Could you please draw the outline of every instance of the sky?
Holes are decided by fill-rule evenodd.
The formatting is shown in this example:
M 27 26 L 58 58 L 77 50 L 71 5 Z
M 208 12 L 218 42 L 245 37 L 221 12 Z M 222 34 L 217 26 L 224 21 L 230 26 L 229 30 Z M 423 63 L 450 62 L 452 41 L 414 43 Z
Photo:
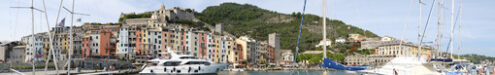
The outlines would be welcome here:
M 439 31 L 443 36 L 441 46 L 442 51 L 446 51 L 449 39 L 450 39 L 452 2 L 451 0 L 438 0 L 432 4 L 433 0 L 422 0 L 423 4 L 419 4 L 419 0 L 327 0 L 327 17 L 331 19 L 341 20 L 347 24 L 356 26 L 373 32 L 381 36 L 389 36 L 410 41 L 416 43 L 418 42 L 418 26 L 421 25 L 421 32 L 425 28 L 428 16 L 431 10 L 431 17 L 429 21 L 424 42 L 434 41 Z M 82 22 L 74 22 L 74 25 L 79 26 L 85 22 L 98 22 L 102 23 L 117 22 L 121 13 L 129 13 L 134 12 L 139 13 L 147 11 L 158 10 L 163 3 L 167 9 L 175 7 L 186 8 L 191 8 L 196 11 L 200 12 L 210 6 L 215 6 L 225 2 L 232 2 L 242 4 L 249 4 L 257 6 L 261 8 L 287 14 L 294 12 L 301 12 L 303 6 L 304 0 L 75 0 L 75 12 L 87 14 L 91 16 L 75 15 L 74 20 L 81 18 Z M 495 30 L 495 14 L 494 6 L 495 0 L 456 0 L 454 3 L 454 14 L 456 25 L 460 25 L 461 27 L 456 26 L 454 30 L 454 49 L 455 53 L 469 54 L 471 53 L 491 56 L 495 57 L 495 33 L 491 33 L 491 30 Z M 20 38 L 31 34 L 31 11 L 28 9 L 17 9 L 9 7 L 30 7 L 31 0 L 0 0 L 0 9 L 5 11 L 0 11 L 0 35 L 1 33 L 0 41 L 5 41 L 20 40 Z M 52 28 L 55 24 L 60 0 L 46 0 L 47 13 L 48 17 L 48 22 Z M 36 11 L 34 13 L 34 29 L 35 33 L 48 31 L 46 20 L 43 13 Z M 313 14 L 321 16 L 323 13 L 322 9 L 323 0 L 307 0 L 306 14 Z M 67 11 L 61 10 L 59 20 L 66 18 L 66 25 L 70 25 L 71 21 L 71 16 Z M 34 6 L 35 8 L 44 10 L 42 3 L 43 0 L 34 0 Z M 73 0 L 64 0 L 62 5 L 70 9 Z M 460 4 L 462 7 L 462 11 L 458 12 Z M 461 18 L 457 17 L 458 13 L 462 13 Z M 438 26 L 440 17 L 441 28 Z M 444 2 L 444 5 L 439 5 L 439 2 Z M 422 17 L 418 17 L 421 12 Z M 430 8 L 434 3 L 433 9 Z M 443 15 L 441 18 L 439 14 Z

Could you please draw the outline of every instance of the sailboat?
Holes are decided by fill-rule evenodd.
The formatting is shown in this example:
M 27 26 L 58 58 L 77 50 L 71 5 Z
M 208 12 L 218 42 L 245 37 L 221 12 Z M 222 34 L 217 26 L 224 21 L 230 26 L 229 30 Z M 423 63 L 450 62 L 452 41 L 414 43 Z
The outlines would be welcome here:
M 418 51 L 416 55 L 414 55 L 398 56 L 394 58 L 383 66 L 379 67 L 375 69 L 371 69 L 359 71 L 361 72 L 371 74 L 376 74 L 395 75 L 399 75 L 397 74 L 404 75 L 408 75 L 406 74 L 415 75 L 438 75 L 442 73 L 436 71 L 435 68 L 437 68 L 430 63 L 428 63 L 429 57 L 429 56 L 424 55 L 420 55 L 422 47 L 421 41 L 422 42 L 424 38 L 424 35 L 428 26 L 428 23 L 430 19 L 433 7 L 434 4 L 433 4 L 432 4 L 428 18 L 426 22 L 425 30 L 423 31 L 423 35 L 419 35 L 419 40 Z M 435 0 L 432 2 L 435 3 L 436 0 Z M 402 38 L 401 41 L 403 40 Z
M 331 68 L 339 70 L 345 70 L 352 71 L 365 70 L 368 66 L 369 65 L 365 65 L 349 66 L 345 66 L 336 62 L 329 58 L 327 58 L 323 60 L 323 62 L 322 67 L 327 68 Z
M 435 75 L 444 74 L 441 72 L 445 72 L 445 74 L 458 74 L 463 70 L 459 70 L 457 69 L 462 69 L 462 65 L 466 65 L 464 64 L 450 64 L 450 67 L 445 67 L 442 65 L 432 63 L 432 62 L 451 63 L 455 60 L 451 59 L 454 57 L 446 58 L 438 58 L 430 59 L 430 56 L 425 56 L 427 55 L 420 56 L 418 51 L 418 54 L 415 56 L 410 56 L 412 55 L 406 56 L 400 56 L 395 58 L 389 62 L 385 65 L 379 68 L 371 70 L 367 70 L 361 71 L 365 73 L 380 74 L 392 75 L 403 74 L 422 75 L 426 74 L 431 75 Z M 450 49 L 452 49 L 452 45 L 453 31 L 454 23 L 452 23 L 451 38 L 450 45 Z M 430 11 L 430 15 L 428 16 L 428 20 L 427 20 L 425 29 L 422 34 L 425 34 L 426 30 L 427 29 L 429 20 L 431 16 L 431 9 Z M 420 48 L 422 46 L 421 43 L 423 41 L 424 35 L 420 36 L 420 43 L 418 47 L 419 51 L 421 51 Z M 436 0 L 433 1 L 434 4 Z M 432 7 L 433 9 L 433 5 L 432 3 Z M 453 15 L 453 11 L 452 9 L 452 13 Z M 451 6 L 454 7 L 454 5 Z M 451 21 L 454 22 L 454 20 Z M 453 16 L 452 19 L 454 18 Z
M 365 70 L 368 65 L 350 66 L 345 66 L 336 62 L 331 59 L 326 57 L 326 48 L 327 44 L 325 43 L 323 47 L 323 64 L 321 66 L 324 68 L 331 68 L 339 70 L 345 70 L 354 71 L 361 70 Z M 303 12 L 301 18 L 301 23 L 299 27 L 299 33 L 297 42 L 296 51 L 295 57 L 294 66 L 297 65 L 297 56 L 299 49 L 299 47 L 301 31 L 303 23 L 305 10 L 306 2 L 306 0 L 304 1 Z M 326 42 L 326 0 L 323 0 L 323 14 L 322 18 L 323 23 L 322 24 L 323 28 L 322 33 L 323 31 L 323 42 Z
M 327 51 L 326 48 L 327 44 L 325 43 L 323 47 L 323 62 L 322 67 L 325 68 L 331 68 L 339 70 L 346 70 L 350 71 L 365 70 L 368 66 L 369 65 L 365 65 L 349 66 L 345 66 L 337 62 L 336 62 L 330 58 L 327 58 L 327 54 L 326 56 Z M 323 31 L 322 29 L 323 35 L 323 42 L 324 42 L 328 41 L 326 39 L 326 0 L 323 0 L 323 17 L 322 15 L 323 23 Z

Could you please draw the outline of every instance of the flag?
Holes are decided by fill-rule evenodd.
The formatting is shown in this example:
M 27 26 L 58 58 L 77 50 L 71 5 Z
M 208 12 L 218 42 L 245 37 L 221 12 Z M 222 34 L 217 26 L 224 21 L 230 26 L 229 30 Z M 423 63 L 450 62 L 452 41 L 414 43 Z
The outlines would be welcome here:
M 83 19 L 79 18 L 78 17 L 77 22 L 81 22 L 82 20 Z
M 42 54 L 41 50 L 37 50 L 37 52 L 35 56 L 37 57 L 35 58 L 39 58 L 43 55 Z
M 56 26 L 63 27 L 64 27 L 65 22 L 65 18 L 63 18 L 59 24 Z

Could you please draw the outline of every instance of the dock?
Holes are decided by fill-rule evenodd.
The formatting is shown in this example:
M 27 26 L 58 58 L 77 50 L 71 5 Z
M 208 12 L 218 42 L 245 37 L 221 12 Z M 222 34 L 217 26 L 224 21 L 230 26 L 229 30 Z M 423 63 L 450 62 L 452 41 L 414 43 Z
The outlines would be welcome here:
M 79 72 L 75 70 L 71 70 L 70 72 L 71 74 L 84 75 L 92 75 L 109 74 L 136 74 L 141 71 L 134 69 L 130 69 L 128 70 L 116 70 L 112 71 L 96 70 L 83 70 L 79 71 Z M 33 73 L 31 72 L 18 72 L 20 73 L 14 72 L 10 72 L 8 73 L 0 73 L 0 75 L 33 75 Z M 38 75 L 56 75 L 56 71 L 54 70 L 50 70 L 52 71 L 36 71 L 35 74 Z M 57 72 L 61 75 L 67 75 L 67 70 L 60 70 Z M 21 73 L 23 74 L 20 74 Z

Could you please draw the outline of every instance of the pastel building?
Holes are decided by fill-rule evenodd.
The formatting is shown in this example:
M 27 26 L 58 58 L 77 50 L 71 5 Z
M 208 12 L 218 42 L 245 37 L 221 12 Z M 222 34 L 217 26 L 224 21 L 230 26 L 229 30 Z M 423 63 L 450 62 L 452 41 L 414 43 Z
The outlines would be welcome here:
M 161 45 L 162 43 L 162 33 L 161 29 L 155 28 L 157 29 L 150 29 L 149 32 L 148 36 L 149 40 L 148 38 L 149 50 L 150 50 L 152 55 L 154 56 L 152 57 L 162 57 L 161 53 L 162 54 L 164 54 L 160 51 L 163 49 L 161 48 L 165 46 Z
M 158 55 L 161 56 L 165 58 L 169 57 L 170 56 L 167 52 L 166 48 L 168 47 L 175 47 L 175 30 L 171 28 L 166 27 L 162 27 L 161 30 L 161 39 L 162 43 L 161 46 L 161 50 L 157 52 L 161 54 Z M 171 49 L 174 50 L 173 48 Z
M 226 49 L 225 51 L 226 55 L 225 59 L 227 59 L 227 61 L 223 63 L 235 63 L 236 61 L 236 56 L 235 51 L 237 43 L 236 45 L 235 41 L 235 38 L 232 36 L 224 36 L 225 40 L 224 39 L 225 43 L 225 47 L 226 45 L 225 49 Z
M 120 59 L 121 58 L 131 59 L 129 57 L 130 47 L 129 40 L 132 40 L 130 39 L 129 38 L 129 28 L 128 26 L 124 26 L 120 28 L 120 33 L 119 31 L 118 36 L 117 49 L 116 54 L 119 55 Z
M 82 38 L 82 41 L 81 46 L 82 44 L 81 51 L 82 49 L 81 53 L 81 57 L 83 58 L 86 58 L 90 56 L 91 56 L 91 54 L 92 48 L 90 47 L 94 46 L 92 42 L 92 38 L 90 36 L 86 36 Z
M 207 49 L 206 55 L 208 60 L 215 61 L 214 58 L 215 52 L 214 51 L 216 47 L 215 39 L 214 39 L 216 36 L 210 33 L 208 33 L 207 36 L 206 41 L 207 41 L 206 45 L 207 43 L 207 47 L 206 51 Z
M 93 34 L 88 36 L 90 36 L 89 40 L 90 39 L 91 46 L 90 47 L 91 49 L 89 54 L 91 55 L 89 56 L 97 56 L 98 55 L 100 50 L 101 50 L 100 47 L 100 35 L 98 34 Z
M 44 34 L 41 34 L 39 33 L 34 35 L 34 39 L 32 35 L 30 35 L 22 37 L 22 41 L 26 43 L 24 54 L 25 54 L 24 62 L 29 62 L 34 60 L 37 61 L 42 60 L 41 55 L 43 50 L 42 50 L 44 45 L 43 40 L 44 40 L 43 37 Z
M 222 41 L 222 37 L 220 36 L 215 36 L 213 42 L 214 40 L 214 45 L 215 47 L 213 49 L 214 54 L 213 55 L 213 60 L 218 63 L 220 63 L 222 59 L 221 55 L 222 55 L 221 51 L 222 51 L 223 42 Z
M 100 42 L 103 42 L 99 39 L 101 39 L 100 34 L 90 34 L 92 35 L 88 35 L 82 38 L 81 47 L 82 52 L 81 50 L 82 59 L 83 58 L 87 58 L 93 56 L 100 56 L 100 52 L 102 49 L 100 47 Z
M 113 37 L 113 34 L 110 32 L 106 32 L 106 31 L 104 32 L 100 32 L 100 36 L 99 40 L 100 42 L 99 46 L 100 46 L 99 48 L 98 55 L 95 56 L 99 56 L 106 57 L 114 56 L 115 55 L 111 55 L 115 53 L 115 47 L 116 49 L 115 43 L 116 45 L 116 41 Z
M 255 57 L 250 57 L 253 56 L 254 53 L 251 52 L 254 51 L 256 48 L 256 41 L 253 39 L 246 36 L 243 36 L 239 37 L 239 38 L 235 40 L 235 43 L 239 44 L 240 46 L 241 44 L 242 54 L 241 53 L 242 57 L 240 60 L 245 61 L 247 61 L 255 59 Z

